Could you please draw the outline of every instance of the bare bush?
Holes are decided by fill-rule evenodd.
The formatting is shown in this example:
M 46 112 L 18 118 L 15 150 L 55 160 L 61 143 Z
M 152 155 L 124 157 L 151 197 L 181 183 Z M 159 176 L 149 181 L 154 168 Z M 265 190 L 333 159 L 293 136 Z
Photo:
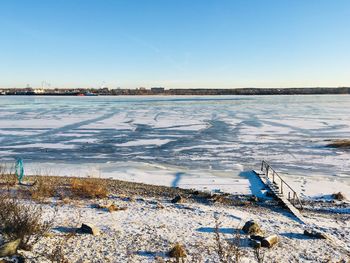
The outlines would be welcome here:
M 108 193 L 108 187 L 106 181 L 104 180 L 92 178 L 75 178 L 71 180 L 71 189 L 73 196 L 73 197 L 88 198 L 103 198 L 107 197 Z
M 8 240 L 12 240 L 21 239 L 20 248 L 25 249 L 30 249 L 33 244 L 34 244 L 51 228 L 53 221 L 52 219 L 47 221 L 43 220 L 43 208 L 39 206 L 32 203 L 26 203 L 22 202 L 15 198 L 8 195 L 0 195 L 0 234 Z
M 241 236 L 239 231 L 238 229 L 235 233 L 234 231 L 232 236 L 233 236 L 232 240 L 230 240 L 224 239 L 220 233 L 220 225 L 221 225 L 217 218 L 215 218 L 215 251 L 218 257 L 220 263 L 239 263 L 244 253 L 243 252 L 241 248 L 240 239 L 241 241 Z
M 258 263 L 263 263 L 264 261 L 265 255 L 262 251 L 260 247 L 255 247 L 254 249 L 254 253 L 255 259 L 256 259 Z

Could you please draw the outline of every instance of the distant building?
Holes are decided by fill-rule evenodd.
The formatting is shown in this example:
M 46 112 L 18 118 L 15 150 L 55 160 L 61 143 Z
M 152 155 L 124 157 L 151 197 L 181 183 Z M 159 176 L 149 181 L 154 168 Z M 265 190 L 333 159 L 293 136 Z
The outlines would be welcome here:
M 165 89 L 164 87 L 152 87 L 151 90 L 151 92 L 156 93 L 162 93 L 166 90 Z
M 42 94 L 46 91 L 42 88 L 37 88 L 33 90 L 35 94 Z
M 103 87 L 99 89 L 101 90 L 100 91 L 104 93 L 108 93 L 109 92 L 109 88 L 107 87 Z
M 25 92 L 34 92 L 34 89 L 28 85 L 22 90 Z

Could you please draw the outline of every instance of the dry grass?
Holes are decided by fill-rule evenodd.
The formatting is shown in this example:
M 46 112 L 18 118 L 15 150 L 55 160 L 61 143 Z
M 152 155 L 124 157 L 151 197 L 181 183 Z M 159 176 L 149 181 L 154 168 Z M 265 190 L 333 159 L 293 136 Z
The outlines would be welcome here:
M 112 205 L 108 206 L 108 208 L 107 208 L 109 212 L 119 211 L 123 211 L 127 210 L 127 207 L 120 207 L 114 204 L 110 204 Z
M 350 148 L 350 139 L 342 139 L 340 140 L 333 140 L 332 143 L 331 143 L 327 145 L 328 147 L 339 148 Z
M 72 197 L 87 198 L 105 198 L 107 197 L 109 192 L 107 184 L 105 180 L 92 178 L 72 178 L 71 181 L 70 189 L 72 193 Z
M 2 184 L 6 186 L 8 190 L 12 187 L 16 185 L 18 180 L 16 175 L 14 167 L 9 166 L 2 164 L 0 164 L 0 185 Z
M 184 246 L 179 243 L 176 243 L 169 252 L 169 256 L 172 258 L 175 258 L 176 262 L 179 263 L 180 261 L 180 260 L 185 263 L 184 258 L 187 257 L 186 251 L 184 247 Z
M 211 199 L 214 198 L 216 203 L 222 203 L 226 205 L 247 205 L 247 202 L 240 197 L 236 197 L 231 195 L 213 195 L 195 190 L 176 188 L 154 185 L 123 181 L 112 179 L 90 178 L 77 178 L 57 176 L 52 175 L 48 176 L 51 171 L 44 171 L 40 170 L 35 174 L 41 174 L 40 177 L 48 179 L 58 186 L 58 192 L 55 194 L 62 199 L 69 197 L 75 197 L 71 190 L 72 182 L 73 179 L 78 185 L 80 180 L 86 180 L 96 182 L 95 186 L 100 185 L 107 190 L 108 194 L 114 194 L 120 196 L 130 197 L 130 201 L 135 201 L 134 196 L 139 196 L 157 198 L 155 197 L 170 199 L 177 195 L 181 195 L 189 202 L 203 203 L 207 204 L 215 201 Z M 30 175 L 26 175 L 25 178 L 26 183 L 32 183 L 37 180 L 39 176 Z M 14 173 L 12 177 L 12 184 L 16 184 L 17 179 Z M 4 182 L 1 178 L 1 173 L 0 175 L 0 188 L 5 186 Z M 28 188 L 21 187 L 21 190 L 26 189 L 31 190 Z M 79 193 L 76 197 L 80 197 Z
M 30 196 L 33 200 L 42 202 L 47 198 L 54 197 L 58 197 L 66 201 L 68 197 L 69 199 L 79 198 L 105 198 L 108 196 L 109 192 L 108 180 L 97 178 L 63 178 L 52 176 L 26 176 L 26 187 L 17 186 L 17 177 L 12 171 L 5 167 L 0 165 L 0 189 L 15 190 L 18 192 L 24 193 L 26 197 Z
M 47 221 L 43 220 L 43 209 L 40 205 L 36 205 L 32 203 L 25 203 L 15 198 L 4 194 L 0 196 L 0 233 L 5 239 L 9 241 L 19 239 L 21 239 L 20 248 L 25 249 L 30 249 L 32 245 L 45 235 L 46 232 L 51 228 L 53 221 L 49 220 Z
M 35 182 L 35 183 L 30 190 L 31 197 L 35 200 L 40 201 L 42 201 L 46 198 L 48 198 L 56 196 L 58 191 L 59 186 L 57 181 L 56 180 L 52 180 L 47 177 L 44 177 L 38 176 Z
M 108 204 L 98 204 L 97 203 L 96 208 L 106 210 L 110 212 L 120 211 L 124 211 L 127 210 L 127 207 L 120 207 L 118 206 L 114 203 L 110 203 Z

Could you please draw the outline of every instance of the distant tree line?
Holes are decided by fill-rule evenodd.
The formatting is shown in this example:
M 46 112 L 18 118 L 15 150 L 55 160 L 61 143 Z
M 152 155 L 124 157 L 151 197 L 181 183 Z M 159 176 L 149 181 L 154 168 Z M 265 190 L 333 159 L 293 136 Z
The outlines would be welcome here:
M 350 87 L 330 88 L 317 88 L 249 88 L 227 89 L 170 89 L 158 88 L 144 89 L 146 88 L 138 89 L 109 89 L 105 88 L 101 89 L 48 89 L 37 93 L 32 89 L 0 89 L 0 95 L 47 95 L 45 96 L 54 95 L 64 95 L 68 96 L 81 95 L 112 95 L 110 96 L 133 95 L 306 95 L 329 94 L 350 94 Z
M 251 88 L 229 89 L 169 89 L 166 93 L 170 95 L 294 95 L 329 94 L 350 94 L 350 88 L 346 87 L 340 88 L 285 88 L 281 89 L 273 88 Z

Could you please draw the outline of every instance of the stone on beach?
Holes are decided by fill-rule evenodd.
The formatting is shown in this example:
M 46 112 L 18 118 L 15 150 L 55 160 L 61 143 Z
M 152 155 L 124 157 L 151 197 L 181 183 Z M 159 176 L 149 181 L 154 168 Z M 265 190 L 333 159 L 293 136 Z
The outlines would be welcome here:
M 254 202 L 259 202 L 259 198 L 257 196 L 253 195 L 251 197 L 250 195 L 249 201 Z
M 263 233 L 259 225 L 253 220 L 251 220 L 246 222 L 242 229 L 246 234 L 255 235 L 261 235 Z
M 276 235 L 270 235 L 272 236 L 265 237 L 261 242 L 261 246 L 264 247 L 270 248 L 276 244 L 278 243 L 278 236 Z
M 91 234 L 95 236 L 100 235 L 100 231 L 99 228 L 98 228 L 92 224 L 88 223 L 83 223 L 81 227 L 77 230 L 82 233 Z
M 170 201 L 173 203 L 181 203 L 185 202 L 185 199 L 180 195 L 178 195 Z
M 327 235 L 326 234 L 321 232 L 314 229 L 310 229 L 312 230 L 304 230 L 304 235 L 315 238 L 322 239 L 328 239 Z
M 11 256 L 15 255 L 17 252 L 18 247 L 21 242 L 21 239 L 16 239 L 16 240 L 8 242 L 0 246 L 0 257 L 4 257 Z

